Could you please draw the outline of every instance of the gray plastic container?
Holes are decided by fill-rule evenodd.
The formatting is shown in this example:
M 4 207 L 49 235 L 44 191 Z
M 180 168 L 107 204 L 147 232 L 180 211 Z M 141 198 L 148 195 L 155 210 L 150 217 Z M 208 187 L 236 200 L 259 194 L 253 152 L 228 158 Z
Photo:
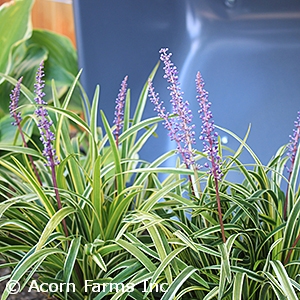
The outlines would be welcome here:
M 201 122 L 197 114 L 198 108 L 195 89 L 195 77 L 198 70 L 202 73 L 212 104 L 211 108 L 216 124 L 226 128 L 243 137 L 250 123 L 252 127 L 248 143 L 265 164 L 281 145 L 288 143 L 300 105 L 300 0 L 125 0 L 73 0 L 74 7 L 79 64 L 83 68 L 82 83 L 91 99 L 96 83 L 101 85 L 100 107 L 112 123 L 114 116 L 115 99 L 121 82 L 125 75 L 129 75 L 128 84 L 131 90 L 132 102 L 136 103 L 140 92 L 149 74 L 159 59 L 159 48 L 168 47 L 173 54 L 172 59 L 179 69 L 180 75 L 181 87 L 185 94 L 185 100 L 189 101 L 193 112 L 198 137 L 201 130 Z M 159 138 L 152 138 L 141 154 L 147 160 L 153 160 L 165 151 L 175 147 L 169 141 L 166 130 L 160 125 L 158 131 Z M 154 82 L 157 91 L 166 104 L 169 99 L 161 65 Z M 231 137 L 220 131 L 220 135 L 227 146 L 236 149 L 238 145 Z M 150 100 L 144 117 L 155 116 Z M 196 146 L 200 151 L 202 147 L 200 140 Z M 244 153 L 244 161 L 250 158 Z

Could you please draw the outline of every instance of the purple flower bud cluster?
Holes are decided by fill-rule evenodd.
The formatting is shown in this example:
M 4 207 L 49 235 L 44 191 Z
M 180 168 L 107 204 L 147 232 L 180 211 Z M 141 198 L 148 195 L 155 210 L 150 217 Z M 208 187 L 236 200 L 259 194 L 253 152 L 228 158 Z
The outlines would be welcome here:
M 197 99 L 200 106 L 199 114 L 202 121 L 201 131 L 200 138 L 203 142 L 203 152 L 207 154 L 208 159 L 210 162 L 210 166 L 207 162 L 204 166 L 210 168 L 210 172 L 213 176 L 219 180 L 221 179 L 223 175 L 220 167 L 221 163 L 221 159 L 218 153 L 218 135 L 215 129 L 213 118 L 213 116 L 210 110 L 209 111 L 211 104 L 208 100 L 208 92 L 204 88 L 204 82 L 200 72 L 198 72 L 196 78 Z
M 300 111 L 298 111 L 298 115 L 296 120 L 294 123 L 295 127 L 293 130 L 293 135 L 290 135 L 290 141 L 287 147 L 288 152 L 287 153 L 287 154 L 290 158 L 291 163 L 291 167 L 287 169 L 290 173 L 292 172 L 296 154 L 297 152 L 298 147 L 300 138 Z
M 157 111 L 159 116 L 164 119 L 164 126 L 169 132 L 169 137 L 177 143 L 177 150 L 181 155 L 187 167 L 192 166 L 199 168 L 195 163 L 194 157 L 195 155 L 192 145 L 195 144 L 195 139 L 194 124 L 191 124 L 192 120 L 192 113 L 189 107 L 188 101 L 183 101 L 183 93 L 179 85 L 178 76 L 178 70 L 171 61 L 172 52 L 167 54 L 168 48 L 163 48 L 159 51 L 161 60 L 164 64 L 164 69 L 165 73 L 164 77 L 170 85 L 168 86 L 168 90 L 170 90 L 171 102 L 175 117 L 169 119 L 169 113 L 166 113 L 165 107 L 162 107 L 163 102 L 160 102 L 158 96 L 154 91 L 151 83 L 149 90 L 149 95 L 155 106 L 155 111 Z
M 38 106 L 35 112 L 38 118 L 38 127 L 41 135 L 40 139 L 44 145 L 43 156 L 47 158 L 46 166 L 54 167 L 54 166 L 59 164 L 59 161 L 56 155 L 56 152 L 51 142 L 55 140 L 55 135 L 50 129 L 53 123 L 49 118 L 47 109 L 44 107 L 48 104 L 42 98 L 46 95 L 43 91 L 44 85 L 45 87 L 45 82 L 42 78 L 44 77 L 44 73 L 43 69 L 45 63 L 41 62 L 36 75 L 36 82 L 34 85 L 35 91 L 34 89 L 36 95 L 35 100 Z
M 117 139 L 119 135 L 123 125 L 124 112 L 125 98 L 126 100 L 127 84 L 128 76 L 125 76 L 121 84 L 121 88 L 120 88 L 118 96 L 116 100 L 114 125 L 115 123 L 116 125 L 114 132 Z
M 172 124 L 170 119 L 169 118 L 169 112 L 167 112 L 165 107 L 163 105 L 163 101 L 160 101 L 159 94 L 155 92 L 151 79 L 148 80 L 149 92 L 149 96 L 150 100 L 155 106 L 154 111 L 156 111 L 157 112 L 159 117 L 163 119 L 164 119 L 164 125 L 168 130 L 172 131 Z
M 171 140 L 175 141 L 177 145 L 177 149 L 179 153 L 183 154 L 183 159 L 185 160 L 184 150 L 185 149 L 182 149 L 181 143 L 179 138 L 176 134 L 176 131 L 173 120 L 172 118 L 169 118 L 170 114 L 163 105 L 164 102 L 160 100 L 159 95 L 160 94 L 156 93 L 152 83 L 151 79 L 148 80 L 149 92 L 149 96 L 150 100 L 154 105 L 155 106 L 154 111 L 156 111 L 159 117 L 163 119 L 164 120 L 163 124 L 164 126 L 169 132 L 168 134 Z M 188 165 L 190 165 L 186 161 L 185 162 L 187 166 Z
M 16 120 L 13 122 L 12 121 L 12 125 L 17 126 L 21 123 L 22 119 L 21 114 L 21 112 L 17 112 L 18 105 L 19 99 L 20 94 L 21 84 L 23 77 L 21 77 L 18 81 L 15 87 L 10 95 L 10 100 L 11 98 L 9 109 L 11 117 L 12 117 Z

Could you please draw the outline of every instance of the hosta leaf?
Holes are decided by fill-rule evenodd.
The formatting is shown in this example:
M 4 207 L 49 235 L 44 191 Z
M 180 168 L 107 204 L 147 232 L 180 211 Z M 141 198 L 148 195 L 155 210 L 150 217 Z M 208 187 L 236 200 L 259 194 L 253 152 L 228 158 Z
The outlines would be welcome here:
M 0 59 L 0 71 L 7 74 L 10 68 L 12 63 L 11 58 L 13 47 L 30 37 L 31 33 L 30 11 L 34 1 L 32 0 L 28 0 L 26 1 L 14 1 L 0 6 L 0 40 L 1 44 Z M 0 77 L 0 83 L 3 81 Z

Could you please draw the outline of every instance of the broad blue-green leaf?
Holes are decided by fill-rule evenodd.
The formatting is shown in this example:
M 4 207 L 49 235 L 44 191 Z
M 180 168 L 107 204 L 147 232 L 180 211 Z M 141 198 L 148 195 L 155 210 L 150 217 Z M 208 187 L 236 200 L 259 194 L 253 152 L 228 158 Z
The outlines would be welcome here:
M 30 14 L 31 8 L 34 1 L 31 0 L 21 1 L 13 1 L 4 4 L 0 6 L 0 49 L 1 47 L 0 56 L 0 72 L 8 74 L 12 64 L 12 54 L 13 48 L 30 37 L 31 33 L 31 29 Z M 0 77 L 0 83 L 4 80 Z

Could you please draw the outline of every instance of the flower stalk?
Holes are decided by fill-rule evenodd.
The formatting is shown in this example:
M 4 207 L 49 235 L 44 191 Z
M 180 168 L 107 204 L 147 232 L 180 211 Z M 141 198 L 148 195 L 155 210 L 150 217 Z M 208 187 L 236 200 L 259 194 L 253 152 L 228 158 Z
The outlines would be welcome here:
M 212 176 L 214 180 L 216 196 L 218 212 L 219 221 L 221 229 L 222 239 L 225 244 L 226 241 L 225 233 L 222 215 L 221 202 L 219 191 L 219 182 L 223 175 L 220 167 L 221 165 L 221 158 L 218 152 L 218 139 L 217 141 L 218 134 L 215 130 L 213 116 L 210 110 L 209 111 L 211 104 L 208 100 L 208 92 L 204 88 L 204 81 L 199 71 L 196 76 L 197 99 L 200 106 L 199 114 L 202 121 L 200 140 L 204 141 L 203 142 L 203 151 L 207 156 L 209 162 L 204 165 L 205 167 L 209 168 L 209 172 Z
M 300 137 L 300 111 L 298 111 L 298 115 L 296 120 L 294 123 L 295 127 L 293 130 L 293 135 L 290 135 L 290 141 L 287 147 L 288 151 L 287 155 L 289 156 L 290 160 L 290 166 L 288 169 L 289 174 L 287 191 L 286 194 L 286 199 L 285 199 L 283 215 L 285 220 L 287 217 L 288 203 L 290 184 L 291 177 L 294 169 L 295 160 L 299 145 Z M 283 264 L 287 264 L 294 249 L 300 240 L 300 233 L 299 233 L 295 240 L 286 257 Z
M 183 93 L 181 90 L 178 78 L 178 71 L 176 66 L 172 63 L 171 59 L 172 53 L 168 53 L 168 48 L 163 48 L 159 51 L 160 55 L 160 59 L 164 64 L 164 68 L 165 73 L 163 77 L 166 79 L 169 84 L 168 88 L 171 97 L 170 101 L 172 105 L 172 118 L 163 105 L 164 102 L 159 99 L 159 94 L 155 92 L 151 79 L 148 80 L 149 91 L 148 93 L 150 100 L 155 106 L 154 111 L 164 120 L 163 125 L 167 130 L 171 141 L 175 141 L 176 145 L 176 150 L 180 155 L 187 169 L 192 169 L 194 172 L 194 181 L 191 175 L 187 176 L 190 182 L 191 192 L 194 196 L 200 196 L 196 194 L 197 188 L 194 186 L 197 181 L 197 171 L 200 167 L 195 161 L 195 151 L 192 146 L 196 143 L 195 138 L 194 124 L 192 124 L 192 113 L 189 107 L 189 101 L 183 101 Z M 200 191 L 200 186 L 198 186 L 198 190 Z
M 290 159 L 290 167 L 286 169 L 288 169 L 289 176 L 288 179 L 288 184 L 287 188 L 286 197 L 284 205 L 283 216 L 285 220 L 287 217 L 288 202 L 290 185 L 290 181 L 294 167 L 296 155 L 299 143 L 300 135 L 300 112 L 299 110 L 298 115 L 296 120 L 294 123 L 295 127 L 293 130 L 293 135 L 289 135 L 290 139 L 289 143 L 287 147 L 288 152 L 287 153 Z
M 55 135 L 50 129 L 53 124 L 49 117 L 47 109 L 44 107 L 48 104 L 42 99 L 45 95 L 43 89 L 45 85 L 45 81 L 43 80 L 44 74 L 43 68 L 45 63 L 41 62 L 36 75 L 36 82 L 34 86 L 36 95 L 35 100 L 37 107 L 35 111 L 38 121 L 38 127 L 41 135 L 40 139 L 44 147 L 42 154 L 47 160 L 46 166 L 50 167 L 52 179 L 53 186 L 57 203 L 58 210 L 60 210 L 62 207 L 61 199 L 59 194 L 55 168 L 59 163 L 58 157 L 56 156 L 56 152 L 53 147 L 52 143 L 55 139 Z M 68 232 L 66 222 L 64 218 L 62 221 L 63 229 L 67 238 Z
M 117 147 L 119 146 L 119 137 L 122 127 L 123 129 L 124 109 L 126 96 L 127 88 L 127 84 L 128 76 L 125 76 L 121 84 L 121 85 L 117 99 L 116 98 L 115 114 L 114 125 L 115 123 L 116 127 L 114 131 L 115 138 Z
M 9 109 L 11 117 L 15 120 L 12 124 L 12 125 L 17 126 L 19 132 L 23 143 L 24 147 L 28 148 L 28 147 L 23 131 L 22 132 L 21 121 L 22 121 L 21 112 L 17 112 L 20 94 L 21 87 L 21 83 L 24 77 L 20 77 L 15 87 L 12 91 L 10 95 L 10 104 Z M 35 164 L 31 155 L 28 155 L 29 160 L 35 175 L 40 185 L 42 185 L 42 182 L 38 172 L 36 168 Z
M 159 51 L 160 53 L 160 59 L 164 64 L 164 70 L 165 72 L 164 77 L 169 84 L 168 89 L 170 92 L 172 108 L 175 117 L 166 122 L 166 118 L 169 118 L 169 114 L 164 117 L 165 122 L 165 126 L 169 131 L 169 135 L 171 139 L 175 141 L 177 145 L 177 149 L 178 153 L 180 153 L 187 168 L 200 168 L 195 164 L 195 152 L 192 146 L 196 143 L 195 138 L 194 124 L 192 124 L 192 113 L 189 107 L 189 101 L 183 101 L 183 92 L 181 91 L 180 84 L 178 78 L 178 72 L 177 68 L 171 61 L 172 52 L 167 54 L 168 48 L 163 48 Z M 151 101 L 154 103 L 156 101 Z

